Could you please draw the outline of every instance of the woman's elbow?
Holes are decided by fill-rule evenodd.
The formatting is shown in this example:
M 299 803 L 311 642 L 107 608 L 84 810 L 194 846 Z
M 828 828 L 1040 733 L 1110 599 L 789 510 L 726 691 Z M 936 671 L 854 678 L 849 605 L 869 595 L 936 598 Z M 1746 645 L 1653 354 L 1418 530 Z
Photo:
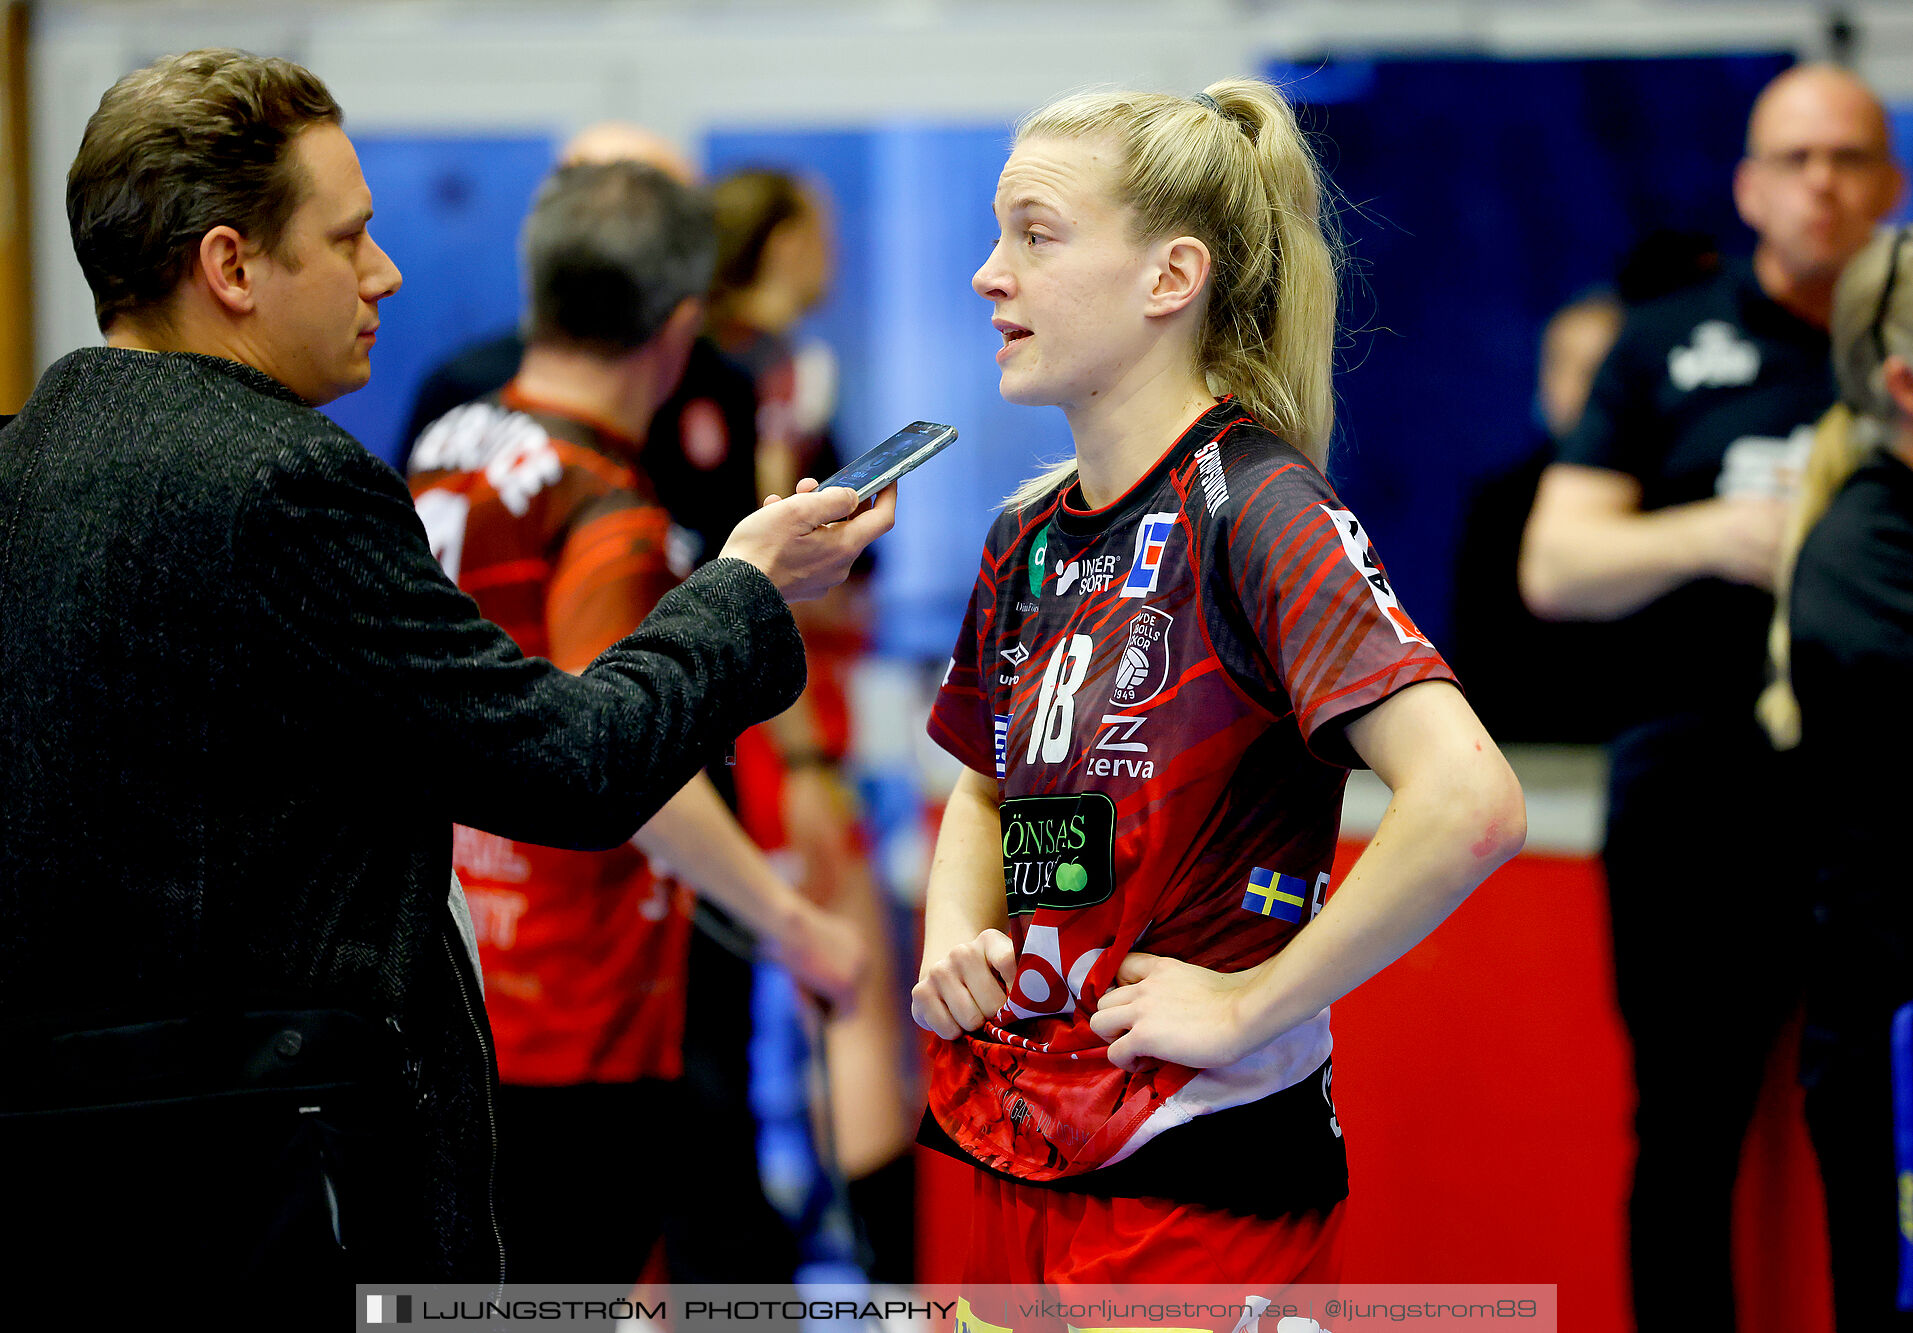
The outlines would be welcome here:
M 1482 774 L 1473 810 L 1471 854 L 1490 872 L 1514 857 L 1524 848 L 1527 832 L 1527 815 L 1524 796 L 1518 780 L 1506 763 L 1497 756 L 1490 772 Z
M 1554 621 L 1573 619 L 1576 609 L 1550 552 L 1531 536 L 1519 554 L 1516 570 L 1517 591 L 1528 612 L 1539 620 Z

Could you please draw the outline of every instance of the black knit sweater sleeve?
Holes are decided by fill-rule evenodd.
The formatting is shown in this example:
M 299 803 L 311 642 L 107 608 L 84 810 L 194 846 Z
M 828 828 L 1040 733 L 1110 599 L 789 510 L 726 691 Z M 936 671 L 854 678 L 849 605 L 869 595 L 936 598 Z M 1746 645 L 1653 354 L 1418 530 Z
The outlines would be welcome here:
M 286 439 L 259 468 L 234 526 L 235 563 L 275 645 L 259 667 L 286 673 L 284 685 L 322 703 L 333 747 L 349 747 L 364 763 L 402 766 L 425 801 L 458 822 L 516 839 L 563 847 L 602 848 L 622 842 L 742 730 L 789 707 L 805 684 L 803 645 L 782 596 L 761 572 L 739 560 L 714 561 L 663 599 L 644 623 L 576 678 L 522 652 L 442 573 L 402 480 L 342 434 L 323 432 Z

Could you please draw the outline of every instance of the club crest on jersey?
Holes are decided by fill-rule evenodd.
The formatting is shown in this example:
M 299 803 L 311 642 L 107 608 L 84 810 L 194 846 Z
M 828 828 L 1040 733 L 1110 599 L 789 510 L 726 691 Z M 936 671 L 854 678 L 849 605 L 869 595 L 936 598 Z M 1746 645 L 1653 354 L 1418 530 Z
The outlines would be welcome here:
M 1047 572 L 1047 554 L 1051 529 L 1051 524 L 1046 523 L 1039 531 L 1033 542 L 1028 559 L 1028 574 L 1029 584 L 1032 595 L 1040 597 Z
M 1432 649 L 1432 645 L 1402 609 L 1369 538 L 1358 519 L 1349 510 L 1332 508 L 1326 504 L 1317 504 L 1334 525 L 1346 555 L 1369 586 L 1372 598 L 1403 644 L 1419 643 Z
M 1146 514 L 1138 524 L 1136 536 L 1136 548 L 1131 568 L 1121 590 L 1121 597 L 1138 598 L 1155 591 L 1169 536 L 1179 515 L 1171 511 Z
M 1171 614 L 1145 606 L 1129 621 L 1127 639 L 1114 671 L 1114 684 L 1109 698 L 1111 705 L 1129 707 L 1145 703 L 1157 696 L 1168 682 L 1170 651 L 1166 634 L 1173 622 Z

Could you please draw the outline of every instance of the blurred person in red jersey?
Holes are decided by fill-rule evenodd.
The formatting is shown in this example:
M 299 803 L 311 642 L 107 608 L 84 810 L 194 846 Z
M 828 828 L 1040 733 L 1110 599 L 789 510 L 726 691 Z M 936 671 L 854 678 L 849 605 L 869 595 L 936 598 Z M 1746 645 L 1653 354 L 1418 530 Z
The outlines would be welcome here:
M 796 478 L 760 491 L 755 476 L 756 404 L 752 377 L 724 356 L 708 337 L 694 340 L 680 383 L 654 413 L 641 458 L 642 467 L 677 526 L 681 560 L 695 566 L 715 556 L 730 528 L 754 508 L 758 496 L 771 491 L 787 495 Z M 425 429 L 448 411 L 499 389 L 515 374 L 526 350 L 522 332 L 513 328 L 459 350 L 428 372 L 415 396 L 405 436 L 407 453 Z M 558 165 L 630 161 L 654 167 L 689 188 L 699 185 L 698 171 L 674 142 L 647 128 L 624 121 L 604 121 L 587 126 L 562 145 Z M 407 471 L 405 456 L 397 465 Z
M 605 1180 L 641 1180 L 663 1138 L 687 1142 L 679 1126 L 694 1118 L 682 1080 L 692 902 L 682 881 L 720 903 L 829 1007 L 849 1005 L 865 952 L 851 923 L 826 913 L 785 884 L 733 819 L 708 777 L 697 776 L 624 847 L 606 853 L 563 852 L 461 828 L 454 857 L 471 899 L 498 1038 L 501 1124 L 514 1143 L 500 1158 L 500 1202 L 521 1279 L 547 1282 L 579 1274 L 631 1284 L 660 1233 L 674 1279 L 684 1281 L 788 1280 L 795 1262 L 760 1248 L 683 1243 L 686 1191 L 606 1191 Z M 677 388 L 699 326 L 716 241 L 707 204 L 657 169 L 615 161 L 562 167 L 544 185 L 523 234 L 529 289 L 525 354 L 515 377 L 498 392 L 453 410 L 426 429 L 411 453 L 412 487 L 420 515 L 446 570 L 525 650 L 574 671 L 635 624 L 678 579 L 669 557 L 671 521 L 641 463 L 657 407 Z M 721 1176 L 709 1175 L 703 1193 L 726 1194 Z

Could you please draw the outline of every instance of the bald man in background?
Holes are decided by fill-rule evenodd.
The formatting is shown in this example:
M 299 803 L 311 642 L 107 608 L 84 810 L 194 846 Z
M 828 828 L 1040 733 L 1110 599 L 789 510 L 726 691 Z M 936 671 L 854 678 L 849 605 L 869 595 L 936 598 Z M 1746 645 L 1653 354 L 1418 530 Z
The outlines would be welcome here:
M 1603 852 L 1612 909 L 1617 996 L 1633 1042 L 1639 1152 L 1630 1203 L 1630 1254 L 1639 1329 L 1733 1329 L 1730 1233 L 1733 1181 L 1770 1047 L 1797 1000 L 1813 852 L 1781 763 L 1755 722 L 1777 551 L 1791 490 L 1816 420 L 1835 400 L 1827 332 L 1835 279 L 1904 192 L 1879 99 L 1847 70 L 1811 64 L 1782 73 L 1757 97 L 1733 187 L 1737 209 L 1758 240 L 1750 262 L 1633 312 L 1598 375 L 1582 420 L 1543 475 L 1520 558 L 1521 593 L 1537 615 L 1556 620 L 1623 621 L 1609 675 L 1623 729 L 1610 746 L 1608 827 Z
M 604 121 L 588 126 L 572 137 L 561 151 L 559 165 L 602 164 L 626 161 L 652 166 L 688 186 L 697 184 L 699 172 L 675 142 L 645 127 L 624 121 Z
M 426 427 L 446 412 L 503 386 L 517 370 L 526 346 L 515 329 L 460 349 L 428 374 L 418 391 L 404 437 L 404 453 L 395 464 L 403 474 L 411 446 Z M 559 153 L 558 166 L 626 160 L 653 167 L 687 186 L 698 185 L 698 172 L 676 144 L 653 131 L 629 122 L 609 121 L 589 125 L 568 140 Z

